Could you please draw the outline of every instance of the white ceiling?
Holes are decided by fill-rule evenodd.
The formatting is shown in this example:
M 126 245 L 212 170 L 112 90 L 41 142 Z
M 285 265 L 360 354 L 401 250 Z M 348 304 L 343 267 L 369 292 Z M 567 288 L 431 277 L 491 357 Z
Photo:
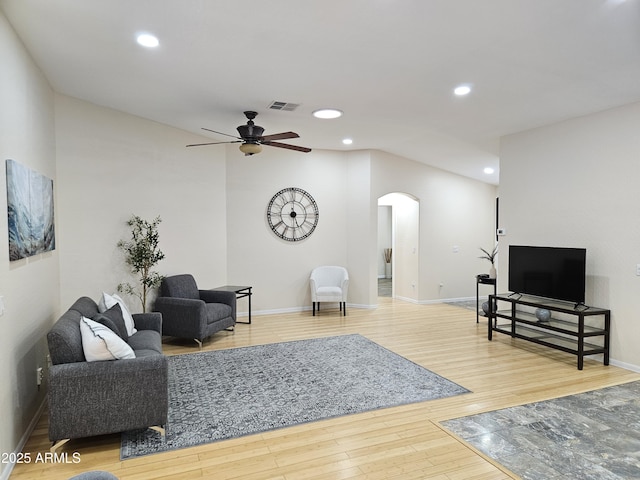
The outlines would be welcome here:
M 257 124 L 265 126 L 265 134 L 294 130 L 302 138 L 286 142 L 321 149 L 379 149 L 497 185 L 498 181 L 500 136 L 629 103 L 640 101 L 640 0 L 148 0 L 0 0 L 0 6 L 55 91 L 210 137 L 214 141 L 226 138 L 201 131 L 200 126 L 236 135 L 235 126 L 245 123 L 244 110 L 258 110 Z M 152 51 L 136 45 L 135 36 L 143 30 L 159 36 L 160 47 Z M 345 112 L 339 120 L 314 119 L 310 112 L 321 107 L 335 107 Z M 268 110 L 272 100 L 301 104 L 294 112 Z M 462 83 L 473 85 L 473 92 L 465 97 L 454 97 L 452 89 Z M 482 173 L 485 166 L 495 167 L 496 173 L 488 176 Z M 353 137 L 353 146 L 344 147 L 341 138 Z

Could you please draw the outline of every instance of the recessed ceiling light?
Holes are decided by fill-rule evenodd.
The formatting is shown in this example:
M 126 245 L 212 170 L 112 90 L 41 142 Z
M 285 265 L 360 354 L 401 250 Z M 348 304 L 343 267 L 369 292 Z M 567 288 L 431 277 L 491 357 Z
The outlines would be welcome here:
M 342 111 L 335 109 L 327 108 L 325 109 L 320 109 L 313 112 L 313 116 L 317 118 L 326 119 L 333 119 L 341 117 L 343 113 Z
M 467 85 L 460 85 L 454 89 L 454 94 L 458 96 L 463 96 L 469 94 L 471 91 L 471 87 Z
M 157 47 L 159 45 L 159 41 L 158 38 L 151 34 L 145 33 L 137 35 L 137 41 L 140 45 L 151 48 Z
M 483 171 L 484 171 L 485 174 L 489 175 L 494 173 L 496 171 L 491 167 L 485 167 Z
M 353 142 L 354 141 L 350 138 L 344 138 L 342 141 L 343 144 L 346 145 L 351 145 Z

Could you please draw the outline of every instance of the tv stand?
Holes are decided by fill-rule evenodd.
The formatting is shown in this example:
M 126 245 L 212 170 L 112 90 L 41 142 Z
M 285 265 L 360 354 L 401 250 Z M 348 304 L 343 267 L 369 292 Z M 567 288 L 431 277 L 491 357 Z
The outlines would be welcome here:
M 513 294 L 489 295 L 488 340 L 492 340 L 493 332 L 501 333 L 576 355 L 578 370 L 583 370 L 584 356 L 602 354 L 604 365 L 609 365 L 610 310 L 593 307 L 578 308 L 562 302 L 530 296 L 520 295 L 516 298 Z M 540 322 L 534 313 L 538 307 L 551 311 L 551 319 L 547 322 Z M 588 324 L 585 324 L 585 317 L 595 317 L 589 319 Z

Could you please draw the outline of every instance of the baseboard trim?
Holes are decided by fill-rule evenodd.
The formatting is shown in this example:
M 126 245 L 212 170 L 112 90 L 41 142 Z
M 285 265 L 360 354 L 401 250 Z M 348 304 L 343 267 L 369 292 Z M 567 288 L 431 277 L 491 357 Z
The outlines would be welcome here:
M 447 303 L 453 302 L 472 301 L 476 299 L 476 296 L 468 297 L 462 297 L 442 299 L 426 300 L 418 300 L 406 297 L 396 296 L 394 299 L 420 305 L 425 305 Z M 292 313 L 308 311 L 312 311 L 312 306 L 304 306 L 302 307 L 293 307 L 276 309 L 258 310 L 252 310 L 252 317 L 255 316 Z M 375 309 L 379 306 L 375 304 L 368 305 L 366 304 L 357 304 L 347 303 L 347 307 L 352 308 L 371 309 Z M 248 312 L 237 312 L 237 317 L 248 317 Z
M 400 296 L 395 296 L 394 299 L 404 301 L 409 303 L 418 304 L 422 304 L 418 300 L 406 297 Z
M 35 415 L 30 422 L 13 453 L 10 457 L 16 458 L 23 450 L 27 442 L 34 430 L 44 411 L 47 401 L 47 396 L 45 395 Z M 15 462 L 8 462 L 5 469 L 0 474 L 0 480 L 8 480 L 15 466 Z
M 252 310 L 252 317 L 257 316 L 266 315 L 281 314 L 303 312 L 312 310 L 312 306 L 306 306 L 302 307 L 293 307 L 280 309 L 264 310 L 260 310 L 256 311 Z M 347 308 L 373 309 L 377 309 L 377 305 L 371 305 L 357 304 L 347 303 Z M 242 316 L 239 313 L 238 316 Z
M 461 302 L 472 301 L 476 300 L 476 296 L 470 297 L 462 297 L 442 299 L 424 300 L 417 302 L 422 305 L 439 304 L 444 303 Z
M 610 365 L 618 367 L 638 373 L 640 373 L 640 366 L 627 363 L 618 361 L 614 359 L 610 359 Z

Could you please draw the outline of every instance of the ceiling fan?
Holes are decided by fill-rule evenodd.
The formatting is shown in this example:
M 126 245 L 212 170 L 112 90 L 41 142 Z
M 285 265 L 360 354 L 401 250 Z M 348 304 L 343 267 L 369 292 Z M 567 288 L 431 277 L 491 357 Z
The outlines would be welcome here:
M 203 127 L 202 129 L 210 132 L 235 138 L 237 140 L 222 142 L 213 142 L 187 145 L 187 147 L 210 145 L 228 143 L 242 143 L 239 148 L 246 155 L 252 155 L 262 152 L 262 145 L 277 147 L 308 153 L 312 150 L 308 148 L 275 141 L 276 140 L 299 138 L 298 134 L 294 132 L 286 132 L 263 136 L 264 128 L 255 124 L 253 120 L 258 114 L 254 111 L 245 111 L 244 113 L 248 120 L 246 125 L 241 125 L 237 127 L 240 137 L 216 131 Z

